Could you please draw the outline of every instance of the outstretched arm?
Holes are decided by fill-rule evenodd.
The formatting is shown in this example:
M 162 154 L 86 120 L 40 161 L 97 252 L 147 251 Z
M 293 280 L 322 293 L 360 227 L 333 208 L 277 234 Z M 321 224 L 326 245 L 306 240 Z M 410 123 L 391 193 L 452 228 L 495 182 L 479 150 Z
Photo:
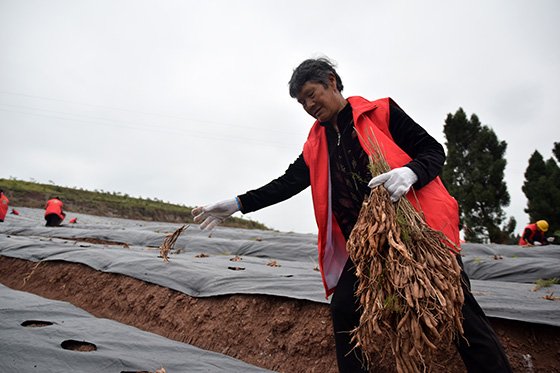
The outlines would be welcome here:
M 280 202 L 285 200 L 299 193 L 310 185 L 309 174 L 309 170 L 303 159 L 302 153 L 295 162 L 291 164 L 283 175 L 267 184 L 257 189 L 249 191 L 245 194 L 208 205 L 195 208 L 192 212 L 195 223 L 200 223 L 200 229 L 211 229 L 236 212 L 249 213 Z

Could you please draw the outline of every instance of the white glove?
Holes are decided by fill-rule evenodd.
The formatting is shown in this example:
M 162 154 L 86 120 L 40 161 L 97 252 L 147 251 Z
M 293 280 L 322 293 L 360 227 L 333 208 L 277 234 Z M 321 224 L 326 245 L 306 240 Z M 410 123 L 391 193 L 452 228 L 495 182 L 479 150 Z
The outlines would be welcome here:
M 534 241 L 533 244 L 535 246 L 541 246 L 542 245 L 541 242 L 538 241 Z
M 203 221 L 199 228 L 203 229 L 207 228 L 211 230 L 217 225 L 240 209 L 236 198 L 231 199 L 224 200 L 205 206 L 198 207 L 192 210 L 192 214 L 194 217 L 194 222 L 199 223 Z
M 396 202 L 404 195 L 408 192 L 410 188 L 418 179 L 417 175 L 409 167 L 399 167 L 401 168 L 396 168 L 386 173 L 379 175 L 371 180 L 368 185 L 371 189 L 383 184 L 389 193 L 392 202 Z
M 555 241 L 555 237 L 550 237 L 548 239 L 547 237 L 547 241 L 550 243 L 553 243 Z

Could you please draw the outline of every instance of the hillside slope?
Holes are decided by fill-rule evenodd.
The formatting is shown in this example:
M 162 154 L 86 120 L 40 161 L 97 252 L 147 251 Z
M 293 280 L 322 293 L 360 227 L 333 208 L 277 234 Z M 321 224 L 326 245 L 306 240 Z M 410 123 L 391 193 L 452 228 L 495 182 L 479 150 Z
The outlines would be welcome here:
M 51 184 L 44 184 L 12 179 L 0 179 L 0 187 L 9 200 L 11 206 L 17 206 L 35 208 L 43 208 L 48 200 L 58 196 L 64 204 L 64 210 L 69 211 L 94 215 L 164 222 L 192 223 L 191 207 L 164 202 L 160 200 L 138 198 L 116 192 L 100 191 L 90 191 L 82 189 L 64 187 Z M 241 228 L 270 230 L 266 226 L 258 222 L 245 219 L 232 217 L 224 221 L 223 226 L 237 227 Z

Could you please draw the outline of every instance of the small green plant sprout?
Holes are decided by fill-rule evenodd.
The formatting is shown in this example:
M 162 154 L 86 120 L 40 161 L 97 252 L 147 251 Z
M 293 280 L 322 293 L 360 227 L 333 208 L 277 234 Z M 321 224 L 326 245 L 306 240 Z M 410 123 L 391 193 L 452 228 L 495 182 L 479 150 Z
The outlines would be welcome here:
M 550 279 L 539 279 L 534 283 L 536 284 L 534 289 L 532 291 L 536 292 L 542 288 L 550 287 L 551 286 L 555 284 L 560 284 L 560 278 L 552 278 Z

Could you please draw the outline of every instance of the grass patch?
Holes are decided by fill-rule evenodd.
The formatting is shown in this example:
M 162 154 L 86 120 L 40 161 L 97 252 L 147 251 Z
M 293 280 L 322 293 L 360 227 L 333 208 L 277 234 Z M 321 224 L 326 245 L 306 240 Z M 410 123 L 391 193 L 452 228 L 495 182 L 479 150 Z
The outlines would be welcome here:
M 162 222 L 187 223 L 193 223 L 191 212 L 193 208 L 182 205 L 174 204 L 154 198 L 131 197 L 127 194 L 98 190 L 90 191 L 75 187 L 72 188 L 19 180 L 13 178 L 7 179 L 0 178 L 0 188 L 4 190 L 4 194 L 8 197 L 12 206 L 17 206 L 35 208 L 44 208 L 47 201 L 58 196 L 64 204 L 64 211 L 81 213 L 93 215 Z M 220 225 L 239 228 L 270 230 L 264 224 L 241 218 L 230 217 Z
M 535 288 L 537 289 L 549 287 L 555 284 L 560 284 L 560 278 L 553 278 L 549 279 L 539 279 L 535 282 L 536 286 Z

